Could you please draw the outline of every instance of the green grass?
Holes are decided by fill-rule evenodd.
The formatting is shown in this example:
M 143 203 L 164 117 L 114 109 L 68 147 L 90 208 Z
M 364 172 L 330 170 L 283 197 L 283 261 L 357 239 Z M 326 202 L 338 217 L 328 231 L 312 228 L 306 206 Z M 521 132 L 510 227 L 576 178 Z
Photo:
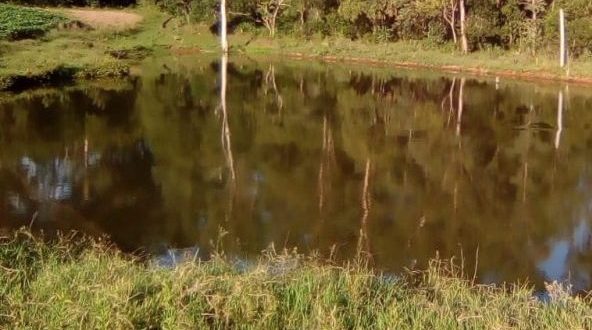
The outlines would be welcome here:
M 138 27 L 125 30 L 99 29 L 92 30 L 80 29 L 70 29 L 52 30 L 40 38 L 17 41 L 0 41 L 0 90 L 22 89 L 50 84 L 54 82 L 51 78 L 57 75 L 63 77 L 68 76 L 68 80 L 72 81 L 81 78 L 119 77 L 128 75 L 131 67 L 143 57 L 149 55 L 154 49 L 165 46 L 163 33 L 159 30 L 162 16 L 156 9 L 148 8 L 141 11 L 145 19 Z M 55 9 L 51 12 L 61 15 L 61 9 Z M 121 56 L 130 53 L 134 56 Z
M 292 55 L 305 58 L 322 58 L 334 61 L 350 61 L 391 66 L 398 66 L 423 67 L 476 74 L 486 74 L 519 77 L 533 79 L 576 80 L 587 80 L 592 81 L 592 58 L 586 57 L 572 60 L 566 69 L 559 68 L 558 60 L 549 49 L 542 52 L 537 56 L 510 50 L 493 49 L 478 51 L 464 55 L 450 45 L 437 47 L 422 41 L 401 41 L 389 43 L 376 43 L 360 40 L 353 41 L 342 37 L 316 38 L 305 40 L 289 36 L 280 36 L 274 39 L 263 36 L 252 37 L 248 34 L 238 34 L 230 37 L 230 43 L 236 51 L 251 54 L 277 54 Z
M 65 17 L 44 10 L 3 4 L 0 4 L 0 39 L 15 40 L 30 38 L 36 38 L 42 36 L 60 23 L 68 21 Z
M 253 329 L 499 329 L 590 329 L 592 325 L 592 305 L 589 299 L 573 297 L 557 286 L 552 290 L 550 302 L 537 301 L 527 286 L 498 287 L 478 285 L 464 278 L 459 269 L 443 261 L 434 261 L 428 270 L 404 274 L 397 278 L 380 275 L 360 261 L 341 266 L 292 253 L 277 254 L 270 251 L 263 254 L 258 261 L 246 266 L 223 256 L 216 256 L 210 261 L 189 260 L 173 268 L 165 268 L 121 254 L 104 242 L 71 236 L 48 243 L 39 240 L 24 231 L 0 240 L 0 328 L 32 328 L 153 329 L 160 328 L 177 329 L 230 328 Z

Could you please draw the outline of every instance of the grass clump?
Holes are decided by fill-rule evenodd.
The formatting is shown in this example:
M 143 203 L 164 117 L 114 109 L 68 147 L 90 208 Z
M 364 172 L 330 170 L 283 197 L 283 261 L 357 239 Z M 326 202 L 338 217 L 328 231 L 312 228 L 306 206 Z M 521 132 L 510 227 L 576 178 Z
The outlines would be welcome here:
M 0 328 L 65 328 L 74 327 L 115 329 L 160 328 L 320 329 L 413 329 L 418 328 L 441 329 L 472 328 L 565 329 L 592 328 L 592 307 L 589 299 L 574 297 L 557 289 L 549 302 L 536 300 L 527 286 L 499 287 L 476 285 L 462 277 L 450 263 L 434 262 L 426 271 L 410 273 L 395 278 L 376 273 L 361 262 L 340 266 L 291 253 L 266 252 L 254 263 L 239 267 L 227 257 L 215 256 L 209 261 L 190 260 L 171 268 L 164 268 L 122 254 L 104 242 L 85 238 L 63 237 L 50 243 L 41 241 L 26 232 L 19 232 L 12 236 L 2 238 L 0 245 Z
M 50 30 L 58 26 L 58 24 L 66 22 L 66 18 L 56 14 L 43 10 L 25 7 L 4 4 L 0 4 L 0 39 L 11 40 L 17 40 L 31 38 L 36 38 L 42 36 Z

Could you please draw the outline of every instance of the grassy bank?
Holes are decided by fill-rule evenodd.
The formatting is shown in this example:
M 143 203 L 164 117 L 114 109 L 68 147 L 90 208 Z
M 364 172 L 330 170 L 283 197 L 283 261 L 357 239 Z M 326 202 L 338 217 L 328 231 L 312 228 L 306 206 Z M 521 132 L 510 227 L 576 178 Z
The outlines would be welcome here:
M 26 232 L 2 238 L 0 245 L 0 328 L 68 328 L 73 327 L 114 329 L 127 328 L 221 328 L 354 329 L 377 328 L 403 329 L 408 328 L 447 329 L 462 328 L 583 329 L 592 327 L 592 301 L 570 296 L 559 288 L 551 290 L 549 303 L 536 300 L 527 286 L 513 286 L 504 288 L 476 285 L 448 264 L 435 261 L 427 271 L 407 274 L 397 279 L 376 274 L 360 262 L 340 267 L 293 254 L 264 253 L 258 261 L 248 265 L 232 262 L 229 258 L 217 257 L 208 262 L 187 261 L 173 268 L 163 268 L 125 256 L 100 241 L 68 237 L 49 243 L 39 241 Z
M 139 24 L 118 26 L 117 25 L 91 26 L 77 20 L 65 9 L 30 9 L 26 8 L 22 11 L 37 12 L 36 17 L 45 17 L 46 21 L 42 20 L 36 24 L 47 29 L 31 38 L 20 40 L 12 40 L 0 37 L 0 90 L 20 90 L 32 87 L 73 82 L 78 79 L 82 79 L 127 76 L 130 72 L 130 67 L 149 54 L 160 41 L 161 35 L 155 29 L 159 25 L 160 15 L 155 9 L 144 9 L 141 15 L 144 19 Z M 50 29 L 47 21 L 53 17 L 60 17 L 61 24 Z M 20 24 L 21 30 L 34 25 L 34 21 L 26 20 Z M 0 26 L 5 21 L 10 22 L 10 17 L 0 15 Z M 0 4 L 0 12 L 15 7 Z
M 205 25 L 185 25 L 182 19 L 168 20 L 168 16 L 153 6 L 145 5 L 134 9 L 118 10 L 97 10 L 85 17 L 94 19 L 90 25 L 77 20 L 83 10 L 74 11 L 66 9 L 52 9 L 36 15 L 41 17 L 50 13 L 57 16 L 48 18 L 50 22 L 37 22 L 44 30 L 36 39 L 10 40 L 0 37 L 0 90 L 20 90 L 41 85 L 69 82 L 80 79 L 127 76 L 144 57 L 151 54 L 170 53 L 177 55 L 191 55 L 201 52 L 219 52 L 217 37 Z M 318 58 L 331 61 L 351 61 L 390 66 L 421 67 L 474 74 L 487 74 L 506 77 L 571 81 L 583 83 L 592 83 L 592 60 L 588 57 L 573 60 L 567 70 L 559 69 L 555 56 L 543 55 L 538 56 L 495 49 L 463 55 L 451 46 L 434 47 L 419 41 L 403 41 L 392 43 L 375 43 L 361 40 L 355 41 L 339 37 L 313 37 L 306 39 L 290 36 L 281 36 L 270 38 L 263 34 L 237 31 L 229 37 L 233 52 L 256 55 L 279 55 L 295 58 Z M 104 15 L 107 21 L 112 13 L 140 16 L 141 22 L 128 25 L 93 25 L 95 15 Z M 115 16 L 110 19 L 116 21 L 120 18 Z M 61 22 L 58 29 L 54 25 Z M 70 22 L 63 23 L 64 18 Z

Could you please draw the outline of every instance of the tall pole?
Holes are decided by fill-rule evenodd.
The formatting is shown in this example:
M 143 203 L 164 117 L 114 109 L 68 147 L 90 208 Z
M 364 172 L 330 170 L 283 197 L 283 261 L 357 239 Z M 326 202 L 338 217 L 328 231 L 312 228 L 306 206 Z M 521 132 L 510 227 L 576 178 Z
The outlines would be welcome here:
M 560 64 L 561 68 L 565 67 L 566 63 L 566 45 L 565 24 L 565 17 L 564 10 L 560 8 Z
M 223 53 L 228 53 L 227 27 L 227 21 L 226 4 L 226 0 L 220 0 L 220 30 L 221 46 Z

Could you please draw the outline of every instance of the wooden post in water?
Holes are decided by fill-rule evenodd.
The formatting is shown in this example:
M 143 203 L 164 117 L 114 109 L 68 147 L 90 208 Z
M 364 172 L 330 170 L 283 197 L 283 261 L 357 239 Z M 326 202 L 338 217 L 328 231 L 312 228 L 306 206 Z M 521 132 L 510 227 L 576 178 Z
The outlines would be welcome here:
M 560 60 L 560 64 L 561 68 L 564 68 L 566 64 L 566 57 L 567 53 L 566 48 L 566 44 L 565 23 L 565 17 L 564 10 L 560 8 Z

